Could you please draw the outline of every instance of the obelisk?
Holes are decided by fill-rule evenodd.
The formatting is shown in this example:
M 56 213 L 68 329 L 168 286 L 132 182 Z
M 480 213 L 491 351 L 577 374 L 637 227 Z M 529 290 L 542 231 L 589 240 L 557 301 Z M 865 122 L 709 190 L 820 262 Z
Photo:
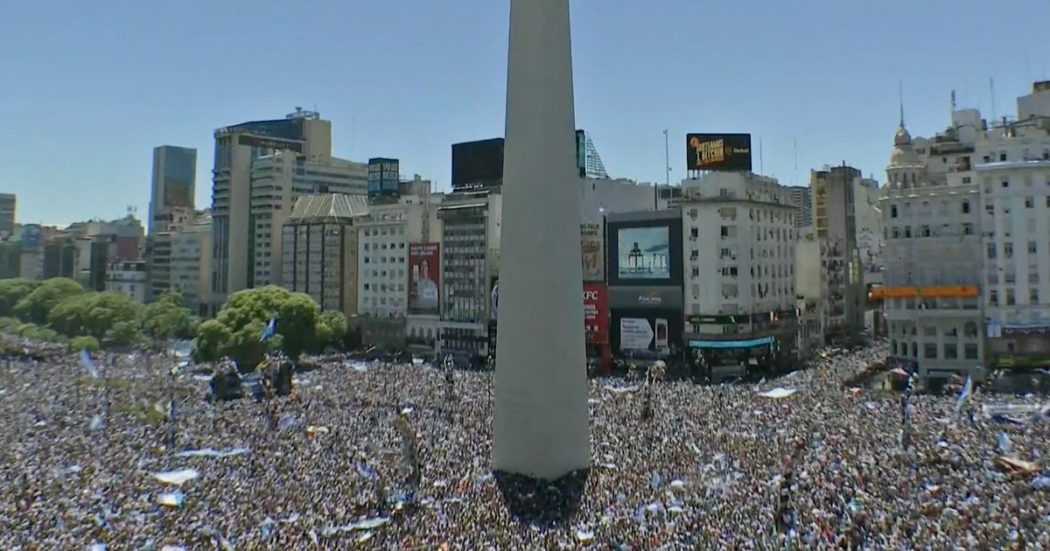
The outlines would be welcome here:
M 590 466 L 590 450 L 582 290 L 579 181 L 576 166 L 575 126 L 570 33 L 569 0 L 511 0 L 500 265 L 500 288 L 495 383 L 493 466 L 495 471 L 542 480 L 553 480 Z

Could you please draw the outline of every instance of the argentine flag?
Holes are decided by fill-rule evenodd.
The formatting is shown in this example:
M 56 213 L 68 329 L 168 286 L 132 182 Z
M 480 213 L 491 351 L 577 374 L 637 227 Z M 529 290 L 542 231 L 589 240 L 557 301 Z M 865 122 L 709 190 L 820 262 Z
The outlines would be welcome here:
M 264 328 L 260 337 L 260 342 L 266 342 L 276 334 L 276 316 L 273 316 Z
M 88 372 L 92 378 L 99 378 L 99 374 L 97 369 L 92 360 L 90 353 L 86 347 L 84 347 L 81 352 L 80 356 L 81 364 Z
M 966 381 L 957 399 L 956 409 L 957 415 L 961 414 L 963 406 L 972 393 L 973 385 L 972 376 L 968 376 Z

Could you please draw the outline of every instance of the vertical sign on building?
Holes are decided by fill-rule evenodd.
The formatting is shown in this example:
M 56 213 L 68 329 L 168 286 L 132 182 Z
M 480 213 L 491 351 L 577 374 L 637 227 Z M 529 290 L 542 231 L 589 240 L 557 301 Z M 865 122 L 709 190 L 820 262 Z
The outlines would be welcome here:
M 581 224 L 581 242 L 583 270 L 583 278 L 585 282 L 590 281 L 600 282 L 605 280 L 605 265 L 603 231 L 603 223 L 599 222 L 586 222 Z
M 608 325 L 609 309 L 607 288 L 604 284 L 596 283 L 584 283 L 583 292 L 583 297 L 585 316 L 585 330 L 587 344 L 592 345 L 607 344 L 609 340 Z
M 388 158 L 371 158 L 368 162 L 368 195 L 373 198 L 379 196 L 397 196 L 399 192 L 400 179 L 399 172 L 399 160 Z
M 408 271 L 409 275 L 409 312 L 413 314 L 434 315 L 439 315 L 440 278 L 439 249 L 440 245 L 436 243 L 418 243 L 409 245 Z

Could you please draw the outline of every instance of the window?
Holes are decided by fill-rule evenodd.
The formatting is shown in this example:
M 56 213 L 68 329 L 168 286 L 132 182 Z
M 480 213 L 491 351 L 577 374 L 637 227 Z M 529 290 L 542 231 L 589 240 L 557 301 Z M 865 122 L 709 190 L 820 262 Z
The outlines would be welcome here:
M 964 335 L 969 338 L 977 338 L 977 324 L 971 321 L 965 323 L 964 330 Z
M 924 358 L 929 359 L 937 359 L 938 355 L 938 348 L 936 343 L 925 343 L 924 346 Z
M 929 337 L 935 337 L 937 332 L 935 327 L 931 326 L 924 326 L 923 328 L 923 332 L 924 336 Z
M 1024 202 L 1025 200 L 1025 208 L 1034 208 L 1034 198 L 1032 197 L 1025 197 Z
M 954 343 L 944 343 L 944 359 L 958 359 L 957 345 Z
M 963 226 L 963 231 L 964 235 L 973 235 L 973 227 L 971 223 L 964 223 Z
M 997 255 L 996 247 L 994 243 L 988 243 L 987 246 L 987 259 L 996 259 Z
M 988 300 L 990 305 L 994 306 L 998 306 L 998 292 L 994 289 L 989 290 Z
M 999 160 L 1004 162 L 1005 161 L 1007 160 L 1007 156 L 1006 152 L 1001 152 L 1000 155 Z
M 1036 288 L 1029 288 L 1029 304 L 1034 305 L 1039 305 L 1039 290 Z
M 963 201 L 961 205 L 962 209 L 962 213 L 966 214 L 970 213 L 970 205 L 968 201 Z
M 1015 293 L 1013 289 L 1006 289 L 1006 305 L 1011 306 L 1016 304 Z
M 965 345 L 964 349 L 964 353 L 965 359 L 978 359 L 978 345 L 970 343 Z
M 1001 183 L 1001 187 L 1005 189 L 1006 188 L 1008 188 L 1009 184 L 1009 182 L 1007 181 L 1002 181 Z
M 917 343 L 913 342 L 912 344 L 911 342 L 911 356 L 915 358 L 918 358 L 918 348 Z
M 1013 244 L 1010 242 L 1006 242 L 1008 243 L 1004 243 L 1004 257 L 1007 258 L 1012 258 L 1013 256 Z
M 921 233 L 922 237 L 930 237 L 931 233 L 930 231 L 930 227 L 928 225 L 924 225 L 922 226 L 921 227 Z
M 910 226 L 906 226 L 904 230 L 904 237 L 907 238 L 911 238 L 911 228 Z
M 1029 241 L 1028 243 L 1027 250 L 1029 255 L 1033 255 L 1037 254 L 1037 245 L 1035 241 Z
M 900 232 L 899 228 L 895 227 L 893 228 L 892 229 L 892 237 L 896 239 L 896 238 L 900 238 Z

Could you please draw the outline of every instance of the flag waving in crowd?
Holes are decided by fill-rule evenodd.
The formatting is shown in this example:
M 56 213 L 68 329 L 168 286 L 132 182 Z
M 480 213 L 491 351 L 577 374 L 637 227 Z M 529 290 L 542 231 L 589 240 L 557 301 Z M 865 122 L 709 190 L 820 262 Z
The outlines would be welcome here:
M 277 318 L 274 314 L 264 328 L 261 334 L 259 342 L 263 343 L 266 342 L 276 334 L 276 330 Z
M 81 352 L 80 356 L 81 364 L 87 371 L 92 378 L 99 378 L 99 372 L 92 359 L 89 350 L 85 346 Z

